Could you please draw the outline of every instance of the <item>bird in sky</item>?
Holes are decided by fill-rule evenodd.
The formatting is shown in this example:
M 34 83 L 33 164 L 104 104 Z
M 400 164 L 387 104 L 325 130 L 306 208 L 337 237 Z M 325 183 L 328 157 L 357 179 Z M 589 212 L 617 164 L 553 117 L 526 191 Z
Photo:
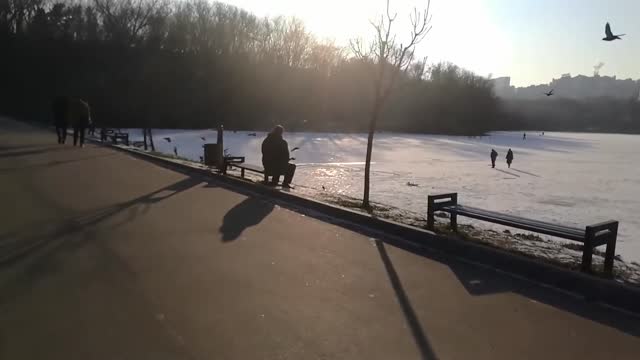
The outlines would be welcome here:
M 297 150 L 299 150 L 299 147 L 295 147 L 290 151 L 293 152 Z
M 164 140 L 170 143 L 171 143 L 171 138 L 170 137 L 166 137 L 162 139 L 164 139 Z
M 552 89 L 549 91 L 544 93 L 547 97 L 552 96 L 554 93 L 554 89 Z
M 612 35 L 614 34 L 612 33 L 610 25 L 607 21 L 605 28 L 605 33 L 606 37 L 605 37 L 601 40 L 608 41 L 612 41 L 618 39 L 622 40 L 621 39 L 620 36 L 623 36 L 627 34 Z

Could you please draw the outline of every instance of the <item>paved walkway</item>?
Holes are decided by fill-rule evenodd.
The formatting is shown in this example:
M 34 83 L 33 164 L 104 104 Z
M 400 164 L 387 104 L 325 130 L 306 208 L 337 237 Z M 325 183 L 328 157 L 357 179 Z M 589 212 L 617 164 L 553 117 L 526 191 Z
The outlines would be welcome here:
M 640 355 L 640 319 L 517 279 L 468 264 L 408 252 L 360 234 L 283 208 L 260 196 L 246 196 L 197 177 L 185 176 L 108 149 L 89 145 L 82 149 L 58 145 L 53 134 L 0 118 L 0 257 L 34 246 L 24 257 L 0 265 L 0 359 L 244 359 L 638 359 Z

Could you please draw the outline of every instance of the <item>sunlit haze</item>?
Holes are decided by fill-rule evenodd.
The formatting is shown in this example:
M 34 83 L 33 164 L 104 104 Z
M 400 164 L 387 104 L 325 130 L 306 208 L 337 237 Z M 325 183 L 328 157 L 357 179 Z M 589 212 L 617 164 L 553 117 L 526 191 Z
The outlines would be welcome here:
M 640 78 L 640 67 L 637 61 L 640 57 L 640 23 L 636 20 L 640 11 L 640 0 L 567 0 L 563 1 L 535 0 L 432 0 L 431 7 L 433 29 L 417 50 L 420 56 L 428 56 L 429 62 L 450 61 L 482 75 L 512 76 L 512 84 L 520 86 L 548 82 L 564 73 L 591 75 L 595 64 L 605 62 L 601 75 L 615 75 L 619 78 Z M 260 16 L 294 16 L 302 20 L 310 31 L 320 38 L 333 39 L 337 44 L 346 45 L 351 38 L 371 36 L 369 20 L 384 12 L 385 0 L 325 0 L 321 1 L 281 0 L 227 0 L 223 2 L 238 6 Z M 398 13 L 397 36 L 407 35 L 408 16 L 414 6 L 424 8 L 427 1 L 407 0 L 392 0 L 392 12 Z M 614 33 L 627 33 L 622 41 L 604 42 L 604 23 L 611 22 Z

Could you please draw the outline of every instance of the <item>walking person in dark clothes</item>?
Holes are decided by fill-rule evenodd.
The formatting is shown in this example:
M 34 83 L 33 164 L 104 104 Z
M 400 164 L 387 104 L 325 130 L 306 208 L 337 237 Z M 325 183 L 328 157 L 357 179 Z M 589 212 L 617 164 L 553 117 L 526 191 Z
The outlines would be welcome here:
M 265 171 L 265 183 L 274 186 L 278 184 L 280 176 L 284 174 L 284 179 L 282 185 L 283 188 L 289 188 L 296 169 L 295 165 L 289 163 L 290 157 L 288 144 L 283 138 L 284 128 L 278 124 L 266 137 L 262 144 L 262 160 Z M 272 175 L 272 181 L 269 183 L 268 177 Z
M 511 149 L 509 149 L 507 154 L 506 157 L 507 164 L 509 169 L 513 161 L 514 157 L 514 155 Z
M 498 156 L 498 153 L 494 150 L 496 149 L 492 149 L 491 152 L 490 156 L 491 158 L 492 168 L 495 168 L 495 163 Z
M 91 136 L 95 136 L 95 132 L 96 128 L 95 123 L 96 122 L 90 121 L 88 130 L 88 134 Z
M 54 121 L 54 125 L 56 129 L 57 137 L 59 144 L 64 144 L 66 140 L 68 123 L 67 122 L 68 98 L 61 96 L 59 96 L 54 99 L 52 106 L 53 115 Z
M 90 110 L 89 106 L 86 102 L 78 98 L 74 98 L 69 101 L 69 108 L 68 115 L 69 123 L 73 128 L 74 146 L 77 146 L 79 141 L 80 148 L 84 146 L 85 130 L 91 123 Z

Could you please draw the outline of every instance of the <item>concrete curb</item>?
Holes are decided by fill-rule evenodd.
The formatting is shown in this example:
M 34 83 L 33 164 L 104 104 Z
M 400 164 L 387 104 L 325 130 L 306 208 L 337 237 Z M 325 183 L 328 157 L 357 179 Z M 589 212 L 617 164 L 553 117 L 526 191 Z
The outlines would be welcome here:
M 324 219 L 355 231 L 370 234 L 383 235 L 385 241 L 408 250 L 426 255 L 435 251 L 458 260 L 490 268 L 507 274 L 578 295 L 589 301 L 599 302 L 640 315 L 640 289 L 616 282 L 591 276 L 554 265 L 539 260 L 481 244 L 443 236 L 426 230 L 375 217 L 327 203 L 267 187 L 233 177 L 220 175 L 209 170 L 191 166 L 143 152 L 94 141 L 166 168 L 172 169 L 182 173 L 203 175 L 212 179 L 219 183 L 228 185 L 233 190 L 245 193 L 264 195 L 284 202 L 299 211 L 312 210 L 331 219 Z

